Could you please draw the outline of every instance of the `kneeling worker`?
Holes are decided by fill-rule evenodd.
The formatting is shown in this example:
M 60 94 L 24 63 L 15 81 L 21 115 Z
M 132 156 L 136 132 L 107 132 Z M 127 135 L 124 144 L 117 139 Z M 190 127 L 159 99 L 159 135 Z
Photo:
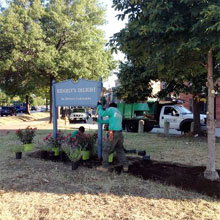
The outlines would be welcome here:
M 98 120 L 98 122 L 105 124 L 109 124 L 108 138 L 106 142 L 104 142 L 102 152 L 102 166 L 96 168 L 100 171 L 106 172 L 110 166 L 108 162 L 108 155 L 116 151 L 119 162 L 123 167 L 123 169 L 126 173 L 128 170 L 128 165 L 127 158 L 126 158 L 123 146 L 123 142 L 124 140 L 122 132 L 122 117 L 121 113 L 117 108 L 117 104 L 113 103 L 111 103 L 107 109 L 103 111 L 101 104 L 97 104 L 99 105 L 97 107 L 99 116 L 104 117 L 104 116 L 108 116 L 109 120 Z
M 76 138 L 77 134 L 78 135 L 84 134 L 85 130 L 86 129 L 82 126 L 81 125 L 78 129 L 78 130 L 72 132 L 72 138 Z

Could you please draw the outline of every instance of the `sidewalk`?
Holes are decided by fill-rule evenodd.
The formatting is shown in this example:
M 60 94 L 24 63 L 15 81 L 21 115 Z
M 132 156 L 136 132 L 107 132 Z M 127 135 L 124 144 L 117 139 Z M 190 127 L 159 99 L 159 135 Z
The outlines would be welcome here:
M 164 129 L 162 128 L 155 128 L 150 132 L 152 133 L 156 133 L 163 134 L 164 133 Z M 181 135 L 181 132 L 174 129 L 169 129 L 169 133 L 173 135 Z M 216 137 L 220 137 L 220 127 L 219 127 L 217 128 L 216 129 Z
M 49 118 L 44 118 L 42 119 L 31 121 L 17 122 L 4 124 L 0 124 L 0 136 L 4 135 L 8 132 L 14 132 L 19 129 L 24 129 L 28 126 L 30 126 L 34 128 L 36 127 L 39 130 L 53 130 L 53 122 L 51 125 L 49 122 Z M 98 127 L 97 123 L 93 124 L 92 120 L 89 120 L 88 123 L 72 123 L 74 124 L 67 123 L 65 126 L 65 122 L 63 119 L 59 119 L 58 121 L 57 119 L 57 128 L 61 130 L 75 130 L 79 128 L 80 126 L 84 126 L 86 130 L 97 130 L 98 128 Z

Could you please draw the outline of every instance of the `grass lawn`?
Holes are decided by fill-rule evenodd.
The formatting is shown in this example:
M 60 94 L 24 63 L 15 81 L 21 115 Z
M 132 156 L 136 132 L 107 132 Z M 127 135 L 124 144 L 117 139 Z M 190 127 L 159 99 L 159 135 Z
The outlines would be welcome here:
M 176 219 L 187 219 L 191 220 L 196 219 L 200 220 L 205 219 L 216 220 L 220 219 L 220 201 L 200 194 L 186 191 L 170 186 L 163 185 L 155 182 L 135 177 L 125 173 L 118 175 L 114 172 L 110 173 L 101 173 L 93 169 L 83 167 L 79 167 L 76 171 L 72 171 L 70 165 L 37 159 L 28 157 L 27 153 L 23 153 L 22 160 L 16 160 L 12 150 L 18 143 L 18 139 L 14 133 L 10 132 L 0 137 L 0 220 L 57 220 L 88 219 L 106 220 L 110 219 L 119 220 Z M 176 162 L 191 165 L 206 165 L 206 138 L 190 138 L 174 136 L 167 138 L 162 135 L 152 134 L 144 134 L 124 133 L 125 141 L 125 147 L 128 149 L 146 150 L 147 154 L 154 160 Z M 44 138 L 48 134 L 48 130 L 38 130 L 35 139 L 35 148 L 38 144 L 38 141 Z M 216 166 L 220 170 L 220 144 L 216 143 Z

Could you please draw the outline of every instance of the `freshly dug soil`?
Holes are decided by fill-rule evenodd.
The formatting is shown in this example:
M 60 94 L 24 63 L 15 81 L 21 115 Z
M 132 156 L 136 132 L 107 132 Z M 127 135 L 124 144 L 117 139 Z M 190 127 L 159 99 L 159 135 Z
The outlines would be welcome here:
M 192 191 L 207 195 L 216 198 L 220 198 L 220 180 L 215 181 L 211 181 L 204 178 L 203 173 L 206 167 L 195 167 L 172 163 L 156 161 L 148 159 L 144 160 L 140 157 L 128 157 L 129 163 L 129 174 L 145 179 L 149 179 L 155 181 L 168 185 L 172 185 L 180 188 L 185 190 Z M 36 152 L 29 153 L 29 156 L 36 158 L 40 158 L 46 160 L 51 160 L 57 162 L 63 162 L 71 164 L 70 160 L 64 155 L 58 156 L 54 156 L 44 151 L 38 151 Z M 80 161 L 80 166 L 84 166 L 89 168 L 96 167 L 101 165 L 101 161 L 96 157 L 86 161 Z M 117 165 L 113 163 L 111 170 L 115 170 L 119 174 L 121 173 L 122 167 Z M 220 173 L 220 169 L 216 171 Z

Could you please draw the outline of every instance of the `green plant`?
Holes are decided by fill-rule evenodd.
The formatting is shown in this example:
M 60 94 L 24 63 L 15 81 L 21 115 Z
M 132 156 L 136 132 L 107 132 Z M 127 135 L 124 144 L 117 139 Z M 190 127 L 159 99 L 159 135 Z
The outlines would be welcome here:
M 23 147 L 20 145 L 16 146 L 11 150 L 16 153 L 18 152 L 22 152 L 23 151 Z
M 97 133 L 93 133 L 95 134 L 77 134 L 76 137 L 76 142 L 77 146 L 78 146 L 83 150 L 87 150 L 91 151 L 93 149 L 95 142 L 96 144 L 97 137 Z
M 16 132 L 16 134 L 21 142 L 24 144 L 29 144 L 33 142 L 33 139 L 35 135 L 35 133 L 37 129 L 38 128 L 32 128 L 29 126 L 25 129 L 18 129 Z
M 62 145 L 62 149 L 66 154 L 68 157 L 72 162 L 76 162 L 76 161 L 80 160 L 81 156 L 81 148 L 73 145 L 74 146 L 71 146 L 66 143 Z
M 74 145 L 76 146 L 77 145 L 77 141 L 76 138 L 72 137 L 72 135 L 70 132 L 66 137 L 65 135 L 63 140 L 64 142 L 65 143 L 71 146 Z
M 65 138 L 66 138 L 63 132 L 59 131 L 57 133 L 57 137 L 55 138 L 53 137 L 51 133 L 50 133 L 43 139 L 44 145 L 48 145 L 47 146 L 52 148 L 55 147 L 61 148 L 62 143 L 65 142 Z

